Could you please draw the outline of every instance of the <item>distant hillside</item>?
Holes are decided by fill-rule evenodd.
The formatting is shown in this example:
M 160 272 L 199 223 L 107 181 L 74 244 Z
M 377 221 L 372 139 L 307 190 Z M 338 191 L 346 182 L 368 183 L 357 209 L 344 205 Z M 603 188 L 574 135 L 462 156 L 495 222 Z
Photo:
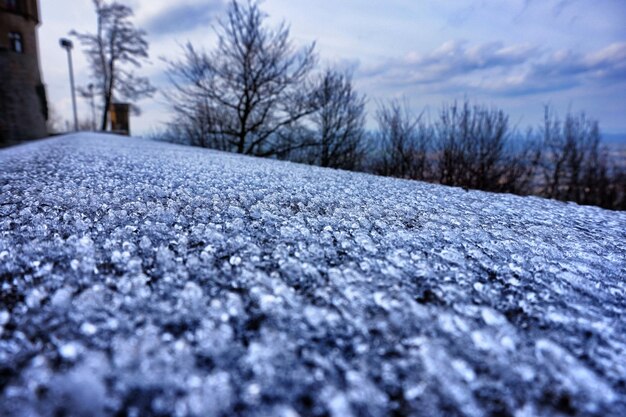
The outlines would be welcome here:
M 603 134 L 602 136 L 604 143 L 611 144 L 615 144 L 626 145 L 626 134 Z

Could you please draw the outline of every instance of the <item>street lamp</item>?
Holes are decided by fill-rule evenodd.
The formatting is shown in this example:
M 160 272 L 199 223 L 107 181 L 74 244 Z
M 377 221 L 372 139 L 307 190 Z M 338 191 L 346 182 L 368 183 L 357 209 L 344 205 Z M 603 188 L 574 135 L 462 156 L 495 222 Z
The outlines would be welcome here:
M 68 61 L 70 80 L 72 98 L 74 119 L 74 130 L 78 132 L 78 121 L 76 100 L 75 91 L 74 79 L 72 59 L 71 51 L 73 47 L 73 43 L 69 39 L 61 38 L 60 41 L 60 46 L 66 50 L 68 55 Z
M 90 83 L 88 86 L 89 94 L 91 100 L 92 120 L 92 130 L 96 132 L 96 118 L 95 105 L 95 101 L 94 84 Z

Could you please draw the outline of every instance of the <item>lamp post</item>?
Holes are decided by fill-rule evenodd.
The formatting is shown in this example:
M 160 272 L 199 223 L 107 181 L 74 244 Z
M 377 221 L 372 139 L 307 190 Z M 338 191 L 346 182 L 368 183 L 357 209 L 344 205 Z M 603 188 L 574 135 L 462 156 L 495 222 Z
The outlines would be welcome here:
M 95 105 L 94 84 L 90 83 L 88 86 L 89 93 L 91 101 L 92 119 L 92 130 L 96 132 L 96 120 Z
M 68 57 L 68 61 L 70 81 L 72 98 L 73 109 L 74 121 L 74 130 L 78 132 L 78 125 L 77 106 L 76 101 L 74 79 L 73 68 L 71 51 L 73 47 L 73 43 L 69 39 L 63 38 L 60 41 L 60 46 L 65 49 L 66 49 Z

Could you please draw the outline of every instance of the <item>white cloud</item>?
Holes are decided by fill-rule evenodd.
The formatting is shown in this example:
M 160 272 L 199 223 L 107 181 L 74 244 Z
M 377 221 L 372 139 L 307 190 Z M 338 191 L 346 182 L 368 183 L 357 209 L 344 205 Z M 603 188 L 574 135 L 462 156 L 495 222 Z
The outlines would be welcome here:
M 429 53 L 411 52 L 402 59 L 392 58 L 381 64 L 360 73 L 363 78 L 373 78 L 374 82 L 388 85 L 393 88 L 402 89 L 417 85 L 423 86 L 423 91 L 440 92 L 448 91 L 452 88 L 470 92 L 501 94 L 516 96 L 558 91 L 586 85 L 592 88 L 598 84 L 607 85 L 626 80 L 626 43 L 616 43 L 596 51 L 582 54 L 567 50 L 550 51 L 539 46 L 523 45 L 505 45 L 500 42 L 472 45 L 464 41 L 448 41 Z

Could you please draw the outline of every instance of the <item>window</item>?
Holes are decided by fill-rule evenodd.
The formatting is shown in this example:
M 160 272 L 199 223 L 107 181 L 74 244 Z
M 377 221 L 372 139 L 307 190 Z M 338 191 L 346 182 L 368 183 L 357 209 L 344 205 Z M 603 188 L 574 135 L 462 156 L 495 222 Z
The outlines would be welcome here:
M 23 39 L 21 34 L 17 32 L 10 32 L 9 35 L 9 41 L 11 50 L 17 53 L 23 53 L 24 51 Z

